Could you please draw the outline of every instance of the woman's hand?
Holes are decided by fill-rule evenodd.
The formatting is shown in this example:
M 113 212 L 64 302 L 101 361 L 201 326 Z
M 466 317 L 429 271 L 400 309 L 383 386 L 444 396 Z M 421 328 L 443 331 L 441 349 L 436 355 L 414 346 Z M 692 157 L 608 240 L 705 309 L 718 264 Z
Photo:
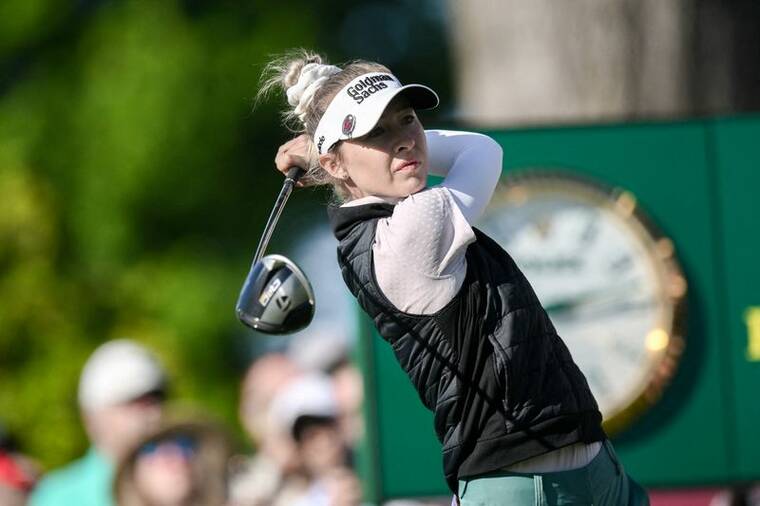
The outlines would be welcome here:
M 306 171 L 310 165 L 308 160 L 312 142 L 311 137 L 306 134 L 302 134 L 286 142 L 279 147 L 275 160 L 275 165 L 278 171 L 286 175 L 289 169 L 293 167 L 299 167 Z M 297 186 L 305 186 L 300 181 Z

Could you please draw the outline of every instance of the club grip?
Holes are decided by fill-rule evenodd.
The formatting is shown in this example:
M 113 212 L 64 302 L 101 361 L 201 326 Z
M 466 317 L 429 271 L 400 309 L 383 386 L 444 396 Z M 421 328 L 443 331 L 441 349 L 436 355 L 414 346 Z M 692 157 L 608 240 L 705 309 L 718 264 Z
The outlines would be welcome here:
M 287 179 L 291 179 L 295 183 L 305 174 L 305 170 L 297 166 L 293 166 L 288 169 L 286 176 Z

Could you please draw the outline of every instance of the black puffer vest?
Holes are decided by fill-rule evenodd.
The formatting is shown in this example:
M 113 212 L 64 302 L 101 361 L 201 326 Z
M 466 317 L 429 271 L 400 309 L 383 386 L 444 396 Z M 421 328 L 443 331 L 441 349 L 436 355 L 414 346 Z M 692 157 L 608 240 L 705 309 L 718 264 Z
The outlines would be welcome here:
M 374 276 L 372 249 L 378 219 L 392 215 L 393 206 L 388 204 L 369 204 L 352 207 L 330 207 L 328 211 L 338 243 L 338 259 L 345 282 L 364 310 L 373 320 L 381 336 L 391 345 L 399 363 L 411 380 L 425 406 L 434 412 L 435 431 L 443 446 L 443 468 L 449 487 L 456 493 L 458 479 L 490 472 L 577 442 L 594 442 L 606 438 L 601 426 L 601 415 L 587 383 L 539 302 L 531 287 L 510 256 L 490 238 L 475 229 L 476 240 L 466 251 L 467 273 L 460 291 L 445 307 L 431 315 L 412 315 L 399 311 L 383 295 Z

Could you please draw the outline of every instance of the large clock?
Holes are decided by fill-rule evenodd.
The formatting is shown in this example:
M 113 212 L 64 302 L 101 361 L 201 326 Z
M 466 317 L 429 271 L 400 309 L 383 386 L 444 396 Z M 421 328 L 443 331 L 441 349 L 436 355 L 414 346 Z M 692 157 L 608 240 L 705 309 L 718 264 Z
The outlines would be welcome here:
M 644 214 L 632 193 L 554 171 L 531 170 L 512 175 L 502 183 L 478 226 L 508 251 L 530 282 L 576 362 L 584 373 L 602 411 L 605 429 L 611 434 L 621 430 L 661 397 L 663 389 L 674 372 L 684 346 L 682 322 L 687 284 L 676 259 L 673 242 L 662 234 Z

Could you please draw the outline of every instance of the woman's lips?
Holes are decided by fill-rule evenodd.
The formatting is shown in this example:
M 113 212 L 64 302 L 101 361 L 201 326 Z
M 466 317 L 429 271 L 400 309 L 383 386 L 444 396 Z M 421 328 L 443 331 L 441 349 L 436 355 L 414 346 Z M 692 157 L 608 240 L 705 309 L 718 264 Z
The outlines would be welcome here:
M 397 167 L 395 171 L 396 172 L 407 170 L 412 170 L 416 169 L 419 165 L 420 162 L 416 160 L 411 160 L 406 162 L 405 162 Z

